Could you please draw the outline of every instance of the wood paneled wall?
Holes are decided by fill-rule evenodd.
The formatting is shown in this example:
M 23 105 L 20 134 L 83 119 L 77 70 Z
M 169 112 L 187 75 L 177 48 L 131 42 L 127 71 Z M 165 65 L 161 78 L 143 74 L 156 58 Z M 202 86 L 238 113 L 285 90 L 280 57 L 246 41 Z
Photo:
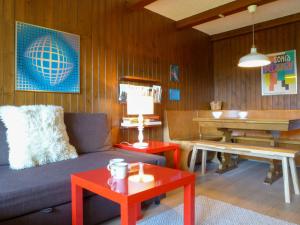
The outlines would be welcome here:
M 0 104 L 22 105 L 27 104 L 52 104 L 64 106 L 65 111 L 74 112 L 104 112 L 108 114 L 110 124 L 112 128 L 113 142 L 136 139 L 136 135 L 131 132 L 118 130 L 120 119 L 126 112 L 126 108 L 117 101 L 119 77 L 128 75 L 152 78 L 161 80 L 163 89 L 163 102 L 155 107 L 156 113 L 162 116 L 165 109 L 194 109 L 207 108 L 209 101 L 213 99 L 213 82 L 209 65 L 210 51 L 210 44 L 209 37 L 195 30 L 189 29 L 182 31 L 176 31 L 173 21 L 146 10 L 131 11 L 126 9 L 126 0 L 0 0 Z M 16 20 L 80 35 L 81 39 L 81 94 L 68 94 L 21 92 L 14 91 L 15 67 L 14 33 Z M 180 83 L 173 83 L 169 81 L 169 66 L 173 63 L 180 65 Z M 181 100 L 177 102 L 167 101 L 169 87 L 180 88 L 181 92 Z M 162 129 L 155 128 L 146 132 L 145 138 L 162 139 Z
M 238 61 L 240 57 L 248 53 L 252 44 L 251 39 L 251 33 L 243 35 L 235 36 L 230 38 L 219 40 L 213 42 L 213 66 L 215 99 L 223 100 L 224 104 L 224 109 L 300 109 L 300 95 L 299 90 L 297 95 L 275 96 L 261 96 L 261 80 L 260 69 L 245 69 L 237 67 Z M 294 49 L 297 51 L 297 59 L 298 71 L 300 71 L 300 22 L 294 22 L 296 23 L 287 24 L 256 32 L 255 34 L 258 51 L 266 54 L 271 53 Z M 298 88 L 300 80 L 298 77 Z

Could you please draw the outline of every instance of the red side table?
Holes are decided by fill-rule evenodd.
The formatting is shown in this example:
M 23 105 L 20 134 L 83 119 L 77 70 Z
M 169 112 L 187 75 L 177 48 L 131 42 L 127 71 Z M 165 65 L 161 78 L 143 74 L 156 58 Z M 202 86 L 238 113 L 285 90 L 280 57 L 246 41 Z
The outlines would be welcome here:
M 121 218 L 121 225 L 135 225 L 140 213 L 140 204 L 144 201 L 160 195 L 178 188 L 184 188 L 184 225 L 195 225 L 195 175 L 192 173 L 148 164 L 144 164 L 144 174 L 153 177 L 145 183 L 140 183 L 132 182 L 132 177 L 138 175 L 138 170 L 132 169 L 127 178 L 118 180 L 112 185 L 110 172 L 105 168 L 96 169 L 78 173 L 71 175 L 72 197 L 72 225 L 83 225 L 83 189 L 88 190 L 98 195 L 120 204 Z
M 181 168 L 180 167 L 180 156 L 179 152 L 180 146 L 177 144 L 165 142 L 155 141 L 149 141 L 149 146 L 146 148 L 141 149 L 139 148 L 135 148 L 131 145 L 130 144 L 122 143 L 114 145 L 114 147 L 122 149 L 131 151 L 140 152 L 151 154 L 155 154 L 169 151 L 173 151 L 174 167 L 177 169 Z

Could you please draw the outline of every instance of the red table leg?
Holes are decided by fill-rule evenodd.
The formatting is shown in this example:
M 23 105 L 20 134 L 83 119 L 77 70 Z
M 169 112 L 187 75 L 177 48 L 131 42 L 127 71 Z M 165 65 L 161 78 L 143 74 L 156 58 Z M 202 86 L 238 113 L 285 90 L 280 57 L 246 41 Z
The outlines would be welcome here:
M 184 225 L 195 225 L 195 184 L 193 181 L 192 183 L 184 187 Z
M 121 205 L 121 225 L 135 225 L 136 223 L 137 213 L 136 215 L 137 209 L 137 204 L 135 204 L 129 205 L 124 203 L 122 204 Z
M 72 225 L 83 225 L 83 199 L 82 188 L 78 186 L 74 183 L 72 181 L 71 189 L 72 187 Z
M 178 147 L 176 147 L 174 151 L 174 157 L 173 155 L 174 165 L 175 169 L 180 169 L 180 154 L 179 156 L 180 152 Z
M 139 203 L 137 203 L 135 208 L 136 212 L 135 211 L 136 215 L 136 220 L 139 220 L 143 218 L 141 211 L 141 204 Z

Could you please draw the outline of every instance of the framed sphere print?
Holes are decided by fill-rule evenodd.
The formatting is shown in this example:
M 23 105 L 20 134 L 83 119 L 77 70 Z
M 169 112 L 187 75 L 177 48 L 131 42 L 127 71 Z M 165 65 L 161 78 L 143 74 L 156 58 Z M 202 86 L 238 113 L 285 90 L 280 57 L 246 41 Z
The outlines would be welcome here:
M 19 91 L 32 91 L 51 92 L 74 93 L 80 93 L 80 37 L 81 36 L 51 29 L 16 21 L 16 41 L 15 45 L 16 51 L 16 65 L 15 88 Z

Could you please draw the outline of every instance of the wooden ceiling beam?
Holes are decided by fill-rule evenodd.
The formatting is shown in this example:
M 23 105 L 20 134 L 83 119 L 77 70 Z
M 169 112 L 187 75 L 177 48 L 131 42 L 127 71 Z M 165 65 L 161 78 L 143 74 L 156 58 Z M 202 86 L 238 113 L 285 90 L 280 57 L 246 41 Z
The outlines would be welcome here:
M 259 23 L 255 24 L 255 30 L 256 32 L 262 30 L 269 29 L 274 27 L 279 26 L 286 24 L 298 22 L 300 21 L 300 13 L 296 13 L 298 14 L 295 14 L 279 18 L 272 20 Z M 218 34 L 212 35 L 211 38 L 212 41 L 216 41 L 224 39 L 247 34 L 252 32 L 252 26 L 248 26 L 246 27 L 241 28 L 234 30 L 225 32 Z
M 226 4 L 203 12 L 190 17 L 185 18 L 176 22 L 176 25 L 177 29 L 181 29 L 188 28 L 207 22 L 220 18 L 219 15 L 227 16 L 236 13 L 246 10 L 249 5 L 253 5 L 254 4 L 259 6 L 265 4 L 276 1 L 278 0 L 237 0 Z
M 127 0 L 127 7 L 132 10 L 136 10 L 144 8 L 145 6 L 150 4 L 156 1 L 157 0 Z

